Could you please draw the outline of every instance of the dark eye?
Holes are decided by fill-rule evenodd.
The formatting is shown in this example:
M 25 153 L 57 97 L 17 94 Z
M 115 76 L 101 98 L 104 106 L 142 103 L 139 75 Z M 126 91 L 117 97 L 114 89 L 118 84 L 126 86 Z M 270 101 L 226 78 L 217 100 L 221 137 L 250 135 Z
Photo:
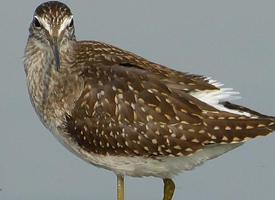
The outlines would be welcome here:
M 41 28 L 42 26 L 38 19 L 35 17 L 34 17 L 33 21 L 33 25 L 37 28 Z
M 74 20 L 72 18 L 69 25 L 69 26 L 71 29 L 74 25 Z

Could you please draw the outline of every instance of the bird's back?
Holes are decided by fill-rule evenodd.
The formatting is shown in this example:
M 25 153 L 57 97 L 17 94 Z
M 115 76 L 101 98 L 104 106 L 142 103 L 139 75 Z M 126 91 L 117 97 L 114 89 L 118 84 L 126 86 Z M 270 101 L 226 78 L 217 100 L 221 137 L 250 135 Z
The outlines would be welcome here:
M 76 64 L 71 68 L 84 80 L 84 87 L 80 96 L 75 103 L 75 106 L 67 117 L 67 131 L 72 133 L 79 144 L 88 151 L 103 154 L 127 155 L 152 157 L 163 156 L 180 156 L 192 154 L 212 144 L 227 144 L 243 142 L 259 135 L 266 135 L 274 129 L 274 119 L 254 112 L 245 108 L 225 102 L 218 102 L 222 109 L 215 105 L 211 105 L 197 97 L 197 93 L 207 95 L 218 92 L 225 92 L 205 77 L 192 75 L 176 71 L 151 62 L 134 54 L 103 43 L 83 41 L 77 43 Z

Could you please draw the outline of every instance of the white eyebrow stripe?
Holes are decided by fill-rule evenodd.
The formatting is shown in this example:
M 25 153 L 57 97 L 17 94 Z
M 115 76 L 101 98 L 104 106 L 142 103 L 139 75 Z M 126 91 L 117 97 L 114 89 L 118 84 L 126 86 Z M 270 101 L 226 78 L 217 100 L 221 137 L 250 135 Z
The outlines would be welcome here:
M 39 16 L 34 16 L 43 26 L 49 33 L 51 35 L 52 34 L 52 30 L 50 26 L 45 19 L 41 18 L 37 17 Z
M 58 31 L 58 35 L 60 35 L 60 34 L 70 23 L 73 18 L 73 15 L 71 15 L 71 16 L 65 19 L 61 25 L 59 30 Z

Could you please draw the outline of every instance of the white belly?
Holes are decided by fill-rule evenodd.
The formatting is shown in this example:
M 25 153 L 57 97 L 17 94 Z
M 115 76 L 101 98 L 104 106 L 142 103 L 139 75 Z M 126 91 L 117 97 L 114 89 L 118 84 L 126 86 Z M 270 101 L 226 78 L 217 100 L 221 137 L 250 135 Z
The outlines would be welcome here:
M 132 176 L 136 177 L 147 176 L 151 176 L 163 178 L 171 178 L 179 173 L 179 172 L 187 170 L 191 170 L 195 167 L 204 163 L 204 161 L 214 158 L 227 152 L 241 145 L 243 143 L 233 144 L 215 144 L 207 146 L 206 148 L 193 154 L 189 156 L 173 157 L 169 157 L 147 158 L 139 156 L 131 157 L 122 156 L 100 155 L 92 153 L 85 151 L 81 148 L 74 142 L 68 138 L 64 137 L 65 134 L 60 133 L 55 129 L 51 129 L 52 132 L 63 145 L 69 150 L 84 160 L 98 167 L 104 168 L 112 171 L 118 174 Z

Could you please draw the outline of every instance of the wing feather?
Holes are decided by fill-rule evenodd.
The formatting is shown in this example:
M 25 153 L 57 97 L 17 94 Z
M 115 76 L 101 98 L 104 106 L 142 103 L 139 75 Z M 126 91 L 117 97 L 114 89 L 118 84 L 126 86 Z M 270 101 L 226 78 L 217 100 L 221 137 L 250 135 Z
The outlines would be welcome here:
M 192 75 L 176 71 L 151 62 L 136 55 L 105 44 L 94 42 L 82 42 L 80 46 L 86 50 L 80 52 L 79 61 L 83 64 L 74 66 L 73 73 L 83 77 L 84 87 L 82 94 L 75 102 L 75 107 L 69 111 L 65 124 L 67 132 L 79 145 L 89 152 L 94 152 L 99 154 L 132 155 L 152 157 L 165 156 L 179 156 L 190 155 L 213 144 L 219 145 L 241 143 L 251 138 L 271 133 L 275 128 L 275 122 L 274 118 L 260 114 L 247 108 L 225 102 L 217 97 L 215 103 L 209 103 L 207 93 L 222 92 L 221 85 L 216 82 L 202 76 Z M 94 51 L 98 51 L 93 54 L 85 55 L 89 50 Z M 219 104 L 223 109 L 214 105 Z M 200 91 L 201 97 L 197 96 Z M 85 60 L 86 56 L 90 59 Z
M 67 131 L 78 143 L 88 151 L 92 151 L 103 154 L 112 154 L 148 156 L 150 157 L 169 155 L 176 156 L 189 155 L 211 144 L 221 144 L 240 143 L 248 139 L 261 135 L 266 135 L 275 129 L 274 123 L 274 119 L 258 114 L 256 119 L 219 110 L 212 106 L 196 98 L 187 92 L 181 91 L 169 86 L 178 84 L 173 79 L 169 80 L 169 85 L 167 78 L 145 70 L 140 68 L 136 68 L 132 66 L 128 67 L 124 65 L 98 65 L 83 72 L 81 76 L 85 76 L 85 88 L 80 97 L 75 104 L 75 108 L 71 111 L 66 123 Z M 240 111 L 251 112 L 252 111 L 238 107 Z M 228 105 L 226 106 L 237 110 L 236 106 Z

